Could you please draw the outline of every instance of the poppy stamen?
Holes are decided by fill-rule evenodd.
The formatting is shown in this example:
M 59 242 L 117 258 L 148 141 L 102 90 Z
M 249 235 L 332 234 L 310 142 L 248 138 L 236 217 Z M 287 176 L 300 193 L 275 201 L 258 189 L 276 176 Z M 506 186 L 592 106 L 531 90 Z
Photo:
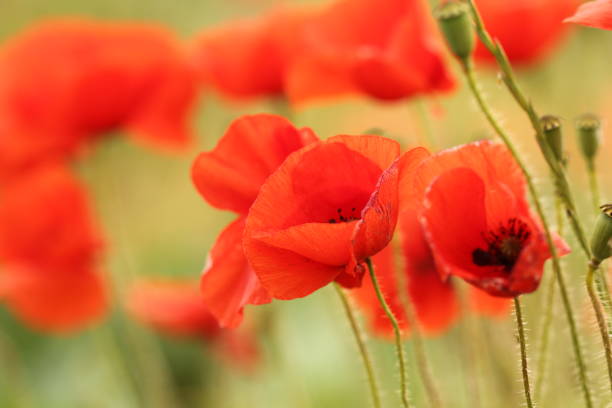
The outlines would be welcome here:
M 327 223 L 348 222 L 355 221 L 360 219 L 360 215 L 359 217 L 356 213 L 355 215 L 356 209 L 357 208 L 353 207 L 349 216 L 344 216 L 343 214 L 343 210 L 340 208 L 336 209 L 338 214 L 337 218 L 330 218 Z
M 496 231 L 489 231 L 483 234 L 483 238 L 487 245 L 487 249 L 477 248 L 472 253 L 472 260 L 475 265 L 480 266 L 502 266 L 504 272 L 509 273 L 512 269 L 531 234 L 529 226 L 525 223 L 515 218 L 510 218 L 506 224 L 501 224 Z

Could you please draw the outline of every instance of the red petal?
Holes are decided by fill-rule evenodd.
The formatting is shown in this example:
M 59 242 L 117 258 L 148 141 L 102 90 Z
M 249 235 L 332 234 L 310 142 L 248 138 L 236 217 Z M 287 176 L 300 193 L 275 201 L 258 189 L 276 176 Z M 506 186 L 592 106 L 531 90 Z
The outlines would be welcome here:
M 138 320 L 153 327 L 162 332 L 173 335 L 192 336 L 198 337 L 203 336 L 210 338 L 217 336 L 220 332 L 219 327 L 215 319 L 207 310 L 202 301 L 196 282 L 178 281 L 139 281 L 132 289 L 128 297 L 128 306 L 130 311 Z
M 439 272 L 444 279 L 453 274 L 468 279 L 474 277 L 469 271 L 474 267 L 472 259 L 472 251 L 482 245 L 482 233 L 487 231 L 484 182 L 473 170 L 466 168 L 457 168 L 448 171 L 439 176 L 431 186 L 426 196 L 425 209 L 423 213 L 423 224 L 426 236 L 437 264 Z
M 246 260 L 242 245 L 242 237 L 244 228 L 245 218 L 240 217 L 225 228 L 215 243 L 210 253 L 209 262 L 203 273 L 201 281 L 201 289 L 204 301 L 208 309 L 217 319 L 221 327 L 236 327 L 241 323 L 244 305 L 253 303 L 258 304 L 267 303 L 271 301 L 270 297 L 260 285 L 256 276 Z
M 500 7 L 499 0 L 476 0 L 476 4 L 483 19 L 484 24 L 493 37 L 501 43 L 508 57 L 513 64 L 528 64 L 537 62 L 548 55 L 566 36 L 568 29 L 562 22 L 579 4 L 579 0 L 515 0 Z M 491 54 L 480 42 L 475 52 L 475 58 L 494 63 L 494 58 Z
M 31 326 L 41 330 L 55 332 L 65 332 L 77 330 L 90 325 L 101 319 L 106 309 L 107 302 L 105 289 L 101 277 L 96 273 L 88 271 L 69 272 L 31 269 L 23 266 L 13 267 L 9 264 L 2 277 L 4 293 L 2 297 L 7 304 L 17 315 Z
M 601 29 L 612 30 L 612 1 L 608 0 L 596 0 L 594 1 L 590 1 L 585 3 L 580 6 L 573 16 L 566 18 L 564 21 Z
M 512 302 L 510 299 L 493 296 L 490 295 L 486 292 L 473 286 L 470 286 L 470 306 L 475 312 L 485 316 L 503 318 L 508 316 Z
M 267 178 L 285 159 L 289 154 L 311 142 L 314 136 L 311 130 L 298 130 L 285 119 L 277 115 L 259 114 L 260 115 L 244 116 L 234 121 L 213 151 L 200 154 L 192 166 L 192 178 L 199 191 L 207 201 L 217 208 L 231 210 L 240 214 L 246 214 L 257 195 L 262 184 Z
M 420 224 L 414 212 L 404 212 L 400 217 L 399 228 L 404 258 L 406 280 L 411 301 L 422 330 L 427 334 L 438 334 L 447 329 L 457 318 L 459 314 L 459 303 L 451 282 L 443 282 L 436 268 L 433 256 L 426 241 Z

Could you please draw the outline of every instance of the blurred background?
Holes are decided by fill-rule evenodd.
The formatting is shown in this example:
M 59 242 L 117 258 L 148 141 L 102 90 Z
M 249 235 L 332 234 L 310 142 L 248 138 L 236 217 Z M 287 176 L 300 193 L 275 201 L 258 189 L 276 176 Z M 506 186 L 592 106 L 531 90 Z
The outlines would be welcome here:
M 0 308 L 0 408 L 142 407 L 283 408 L 370 407 L 370 396 L 354 341 L 333 288 L 328 287 L 306 298 L 245 309 L 246 316 L 258 322 L 259 360 L 249 370 L 227 361 L 202 341 L 167 337 L 154 332 L 125 315 L 119 301 L 135 277 L 180 277 L 198 279 L 214 238 L 235 215 L 212 208 L 203 201 L 190 182 L 189 167 L 198 152 L 211 149 L 233 119 L 245 113 L 279 112 L 277 104 L 267 101 L 241 104 L 230 103 L 212 93 L 201 96 L 194 120 L 198 138 L 195 149 L 183 155 L 164 154 L 133 145 L 127 138 L 110 138 L 98 144 L 91 154 L 77 164 L 78 173 L 89 187 L 108 247 L 103 269 L 114 282 L 115 301 L 112 312 L 98 325 L 71 335 L 46 335 L 26 328 L 4 308 Z M 554 113 L 563 119 L 571 182 L 586 222 L 592 212 L 584 163 L 577 150 L 573 120 L 584 111 L 600 114 L 608 125 L 612 117 L 612 32 L 574 27 L 571 32 L 543 62 L 520 70 L 517 77 L 541 114 Z M 492 320 L 468 315 L 442 336 L 426 339 L 425 348 L 446 407 L 517 407 L 523 404 L 513 318 Z M 437 149 L 493 136 L 491 130 L 477 109 L 454 63 L 461 87 L 455 93 L 433 99 L 385 104 L 358 98 L 312 105 L 290 114 L 296 126 L 310 126 L 323 138 L 337 134 L 357 134 L 376 127 L 408 146 L 426 143 L 426 128 L 430 126 Z M 54 16 L 81 15 L 102 19 L 155 21 L 165 24 L 186 39 L 208 26 L 241 16 L 253 15 L 278 3 L 272 0 L 178 0 L 172 3 L 165 0 L 3 0 L 0 6 L 0 40 L 4 40 L 34 22 Z M 509 128 L 543 191 L 551 198 L 552 187 L 528 123 L 488 66 L 477 66 L 488 98 Z M 582 404 L 563 313 L 558 303 L 552 336 L 548 383 L 541 407 L 576 407 Z M 583 285 L 584 264 L 578 250 L 564 260 L 596 390 L 605 388 L 600 342 Z M 388 407 L 397 403 L 396 366 L 392 344 L 372 337 L 371 342 Z M 544 298 L 544 290 L 523 297 L 533 369 L 536 362 Z M 607 136 L 598 161 L 602 199 L 612 200 L 612 144 Z M 411 390 L 416 407 L 428 406 L 409 340 L 407 344 Z M 546 287 L 550 275 L 547 269 L 541 288 Z M 548 198 L 547 205 L 552 219 L 553 201 Z

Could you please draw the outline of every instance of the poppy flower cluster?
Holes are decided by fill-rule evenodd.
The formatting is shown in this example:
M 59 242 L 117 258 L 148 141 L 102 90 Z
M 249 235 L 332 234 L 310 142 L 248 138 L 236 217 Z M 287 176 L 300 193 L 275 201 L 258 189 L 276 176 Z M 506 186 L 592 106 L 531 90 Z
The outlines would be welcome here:
M 169 32 L 152 24 L 102 23 L 84 19 L 67 20 L 51 20 L 32 27 L 10 39 L 0 47 L 0 261 L 0 298 L 26 322 L 39 329 L 57 331 L 76 329 L 92 322 L 102 316 L 106 306 L 104 286 L 98 268 L 102 242 L 89 205 L 87 191 L 69 170 L 69 164 L 95 141 L 121 127 L 135 138 L 154 145 L 172 148 L 184 147 L 191 139 L 187 121 L 196 93 L 195 77 L 181 46 Z
M 284 142 L 284 151 L 270 142 L 273 132 L 256 124 L 262 121 L 280 121 L 296 138 L 300 133 L 283 119 L 267 115 L 257 115 L 236 120 L 214 151 L 201 154 L 194 165 L 194 182 L 205 198 L 219 208 L 230 208 L 243 215 L 223 233 L 211 253 L 213 258 L 203 276 L 202 285 L 205 301 L 223 326 L 244 304 L 261 302 L 260 294 L 265 291 L 267 299 L 292 299 L 306 296 L 333 281 L 349 289 L 372 318 L 378 331 L 390 330 L 368 278 L 362 285 L 366 259 L 372 259 L 385 297 L 406 328 L 407 324 L 401 301 L 403 293 L 409 297 L 422 326 L 429 333 L 440 333 L 457 319 L 459 306 L 451 277 L 461 278 L 473 286 L 470 304 L 481 314 L 495 316 L 505 314 L 509 301 L 501 299 L 535 291 L 541 279 L 544 263 L 550 256 L 541 224 L 529 208 L 523 175 L 505 147 L 486 141 L 466 145 L 431 155 L 426 149 L 418 147 L 402 153 L 395 141 L 377 135 L 337 136 L 318 142 L 309 130 L 310 142 L 302 147 Z M 235 229 L 232 257 L 221 257 L 217 249 L 230 229 Z M 396 264 L 397 254 L 391 244 L 397 225 L 403 265 Z M 258 147 L 246 156 L 244 146 L 258 139 Z M 560 254 L 568 253 L 567 245 L 559 237 L 556 242 Z M 267 152 L 275 161 L 264 160 L 263 144 L 272 148 Z M 239 258 L 240 262 L 228 268 L 223 260 Z M 224 166 L 225 172 L 213 172 L 214 166 Z M 255 180 L 249 181 L 245 174 L 252 174 Z M 222 151 L 226 160 L 216 157 Z
M 186 280 L 144 280 L 136 283 L 126 299 L 128 309 L 136 319 L 160 332 L 170 336 L 188 338 L 202 341 L 211 346 L 220 358 L 227 361 L 244 370 L 251 371 L 259 360 L 259 351 L 250 327 L 244 326 L 239 330 L 226 330 L 221 328 L 216 320 L 203 304 L 197 282 Z
M 204 83 L 209 84 L 228 97 L 235 99 L 263 96 L 284 96 L 293 104 L 302 104 L 310 101 L 353 94 L 359 94 L 382 100 L 395 100 L 420 95 L 451 91 L 454 86 L 454 80 L 447 66 L 441 39 L 434 27 L 426 2 L 422 0 L 389 0 L 381 3 L 373 0 L 336 0 L 322 7 L 276 9 L 259 17 L 234 22 L 205 30 L 194 40 L 193 57 Z

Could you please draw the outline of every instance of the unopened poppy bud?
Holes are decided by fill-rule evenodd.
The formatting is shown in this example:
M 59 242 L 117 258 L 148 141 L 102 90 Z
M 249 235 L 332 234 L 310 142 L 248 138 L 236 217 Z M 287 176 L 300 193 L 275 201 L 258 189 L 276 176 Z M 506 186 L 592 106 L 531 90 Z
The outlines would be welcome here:
M 580 148 L 588 163 L 592 163 L 597 152 L 600 142 L 601 121 L 596 115 L 590 114 L 584 114 L 577 120 L 576 124 L 578 135 Z
M 599 263 L 612 255 L 612 204 L 601 205 L 602 212 L 597 219 L 591 241 L 591 248 L 593 255 L 593 259 L 598 263 Z
M 540 121 L 542 128 L 546 141 L 550 147 L 554 154 L 557 160 L 562 163 L 564 162 L 563 145 L 562 135 L 561 128 L 561 122 L 559 118 L 555 116 L 549 115 L 541 117 Z
M 471 55 L 475 47 L 475 37 L 469 12 L 469 7 L 465 3 L 457 1 L 448 1 L 437 8 L 435 15 L 441 30 L 452 53 L 461 60 L 467 60 Z

